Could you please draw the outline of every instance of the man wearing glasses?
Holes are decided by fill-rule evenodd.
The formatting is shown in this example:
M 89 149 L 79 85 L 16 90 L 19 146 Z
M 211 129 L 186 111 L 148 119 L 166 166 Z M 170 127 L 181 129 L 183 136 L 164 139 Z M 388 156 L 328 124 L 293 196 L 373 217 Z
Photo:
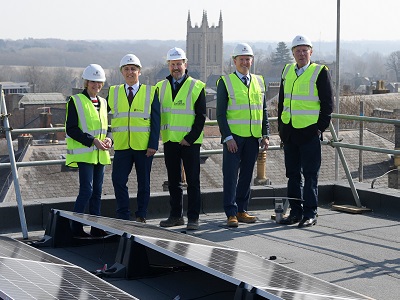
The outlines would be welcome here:
M 298 223 L 299 228 L 312 226 L 317 223 L 318 187 L 318 175 L 321 163 L 321 148 L 322 132 L 329 126 L 333 109 L 333 96 L 330 73 L 325 65 L 321 65 L 311 62 L 311 56 L 313 52 L 311 41 L 306 36 L 298 35 L 292 41 L 292 52 L 296 63 L 288 64 L 283 69 L 279 94 L 278 111 L 278 123 L 280 139 L 283 143 L 287 181 L 287 197 L 300 199 L 298 200 L 290 200 L 291 211 L 287 218 L 282 219 L 281 224 L 290 225 Z

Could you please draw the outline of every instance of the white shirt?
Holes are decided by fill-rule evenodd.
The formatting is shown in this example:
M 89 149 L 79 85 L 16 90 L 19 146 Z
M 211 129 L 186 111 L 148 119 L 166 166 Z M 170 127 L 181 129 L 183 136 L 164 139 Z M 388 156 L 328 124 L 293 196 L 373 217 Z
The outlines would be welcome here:
M 139 82 L 137 82 L 137 83 L 132 86 L 131 85 L 133 94 L 135 96 L 139 88 Z M 126 96 L 127 95 L 129 94 L 129 89 L 128 89 L 130 86 L 129 85 L 125 83 Z
M 300 68 L 298 68 L 297 63 L 295 67 L 295 71 L 297 75 L 298 76 L 299 76 L 304 73 L 309 66 L 310 65 L 310 61 L 308 64 Z
M 246 77 L 247 79 L 247 83 L 251 82 L 250 81 L 249 74 L 242 74 L 238 71 L 236 69 L 236 73 L 241 80 L 243 81 L 243 79 L 241 78 Z

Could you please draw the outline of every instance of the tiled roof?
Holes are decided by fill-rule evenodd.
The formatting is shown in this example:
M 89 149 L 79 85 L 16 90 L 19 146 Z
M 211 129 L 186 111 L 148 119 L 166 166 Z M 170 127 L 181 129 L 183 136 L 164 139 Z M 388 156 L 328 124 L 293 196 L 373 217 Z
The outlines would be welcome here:
M 19 168 L 19 178 L 22 197 L 24 201 L 47 198 L 74 197 L 78 194 L 78 171 L 61 172 L 65 167 L 57 165 L 49 166 L 25 167 Z M 201 166 L 201 189 L 221 189 L 223 184 L 222 167 L 222 154 L 215 154 L 209 156 Z M 390 157 L 386 154 L 364 151 L 363 155 L 364 163 L 364 182 L 371 182 L 372 179 L 381 175 L 387 171 L 393 163 Z M 273 185 L 286 184 L 285 171 L 282 150 L 271 150 L 267 152 L 266 165 L 266 175 Z M 30 146 L 23 161 L 46 160 L 53 160 L 60 159 L 66 152 L 66 144 L 53 145 L 42 145 Z M 334 181 L 335 157 L 335 149 L 325 144 L 322 148 L 322 164 L 320 172 L 320 181 Z M 166 169 L 163 158 L 154 158 L 151 176 L 151 193 L 163 191 L 163 184 L 167 179 Z M 364 145 L 388 149 L 394 149 L 394 144 L 379 136 L 369 131 L 364 131 Z M 348 166 L 354 181 L 358 181 L 359 150 L 343 149 Z M 103 188 L 103 195 L 114 195 L 111 179 L 112 166 L 107 166 L 105 174 Z M 357 129 L 348 131 L 341 131 L 340 135 L 343 139 L 343 143 L 358 144 L 359 140 L 359 133 Z M 205 138 L 202 146 L 203 150 L 221 149 L 220 136 Z M 137 187 L 135 170 L 132 170 L 128 184 L 131 196 L 136 196 Z M 269 143 L 273 146 L 279 145 L 280 141 L 278 135 L 272 135 Z M 339 164 L 339 180 L 347 181 L 343 167 Z M 380 185 L 387 186 L 387 177 L 376 181 L 375 186 Z M 15 196 L 10 193 L 5 201 L 15 201 Z M 257 176 L 257 167 L 255 167 L 254 176 Z M 325 133 L 325 139 L 330 139 L 329 135 Z M 161 144 L 159 152 L 164 151 Z
M 24 96 L 20 99 L 19 103 L 24 105 L 29 104 L 33 105 L 36 104 L 59 104 L 66 103 L 66 97 L 61 93 L 27 93 L 29 94 L 24 94 Z

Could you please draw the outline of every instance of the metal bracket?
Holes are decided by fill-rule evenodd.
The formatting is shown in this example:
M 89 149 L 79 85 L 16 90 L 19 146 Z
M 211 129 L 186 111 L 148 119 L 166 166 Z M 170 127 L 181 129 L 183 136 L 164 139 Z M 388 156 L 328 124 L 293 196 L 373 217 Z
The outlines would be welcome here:
M 4 119 L 5 117 L 9 117 L 13 115 L 10 113 L 6 113 L 8 114 L 0 114 L 0 119 Z
M 14 130 L 12 129 L 14 128 L 10 128 L 0 127 L 0 133 L 4 133 L 10 131 Z
M 338 142 L 342 142 L 343 140 L 343 138 L 339 138 L 336 142 L 334 139 L 332 139 L 328 141 L 327 140 L 327 145 L 331 146 L 331 147 L 335 148 L 335 145 L 334 147 L 333 143 Z

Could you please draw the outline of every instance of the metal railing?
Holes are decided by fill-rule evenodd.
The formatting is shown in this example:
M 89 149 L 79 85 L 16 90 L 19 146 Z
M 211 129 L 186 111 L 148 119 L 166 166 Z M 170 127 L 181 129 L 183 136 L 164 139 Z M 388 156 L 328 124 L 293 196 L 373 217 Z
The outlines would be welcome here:
M 65 164 L 65 159 L 39 161 L 15 162 L 13 146 L 11 136 L 11 131 L 16 134 L 33 133 L 53 133 L 66 131 L 64 127 L 42 128 L 16 129 L 11 129 L 8 121 L 9 115 L 7 112 L 3 93 L 1 99 L 0 115 L 3 125 L 0 129 L 0 131 L 5 132 L 7 140 L 9 155 L 10 159 L 10 163 L 0 163 L 0 169 L 11 167 L 21 223 L 23 237 L 27 239 L 27 230 L 21 195 L 19 184 L 17 168 L 22 167 L 42 166 L 51 165 L 61 165 Z M 396 155 L 400 156 L 400 150 L 382 148 L 353 144 L 343 143 L 339 141 L 332 122 L 329 127 L 332 137 L 329 141 L 325 140 L 320 143 L 334 147 L 339 155 L 349 183 L 357 206 L 362 207 L 346 161 L 341 148 L 355 149 L 360 151 L 369 151 Z M 400 120 L 381 118 L 360 116 L 340 114 L 332 114 L 332 118 L 347 120 L 354 120 L 362 122 L 369 122 L 391 124 L 396 126 L 400 126 Z M 222 154 L 223 149 L 216 149 L 214 150 L 201 150 L 200 155 L 206 156 L 218 154 Z M 217 121 L 206 121 L 205 126 L 217 126 Z M 281 146 L 270 146 L 267 151 L 276 150 L 280 150 Z M 164 157 L 164 153 L 156 153 L 153 157 L 158 158 Z M 278 117 L 271 117 L 269 122 L 276 122 Z M 0 91 L 2 87 L 0 83 Z

